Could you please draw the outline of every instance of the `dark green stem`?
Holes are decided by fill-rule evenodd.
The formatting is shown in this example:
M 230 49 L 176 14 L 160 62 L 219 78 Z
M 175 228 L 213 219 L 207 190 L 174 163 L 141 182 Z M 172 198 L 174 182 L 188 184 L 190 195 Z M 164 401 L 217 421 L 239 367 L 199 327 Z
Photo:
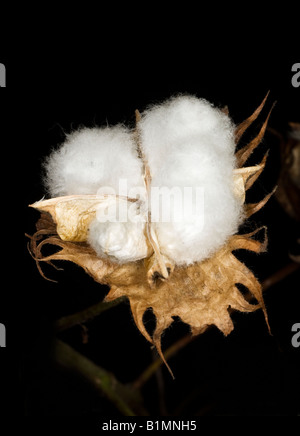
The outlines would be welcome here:
M 122 297 L 110 302 L 100 302 L 84 310 L 68 316 L 63 317 L 58 320 L 54 323 L 54 328 L 56 332 L 59 332 L 83 323 L 91 319 L 109 309 L 119 304 L 126 299 Z
M 97 365 L 65 343 L 56 339 L 54 346 L 54 361 L 62 367 L 77 374 L 91 384 L 95 390 L 104 395 L 110 400 L 123 415 L 128 416 L 136 416 L 138 415 L 147 416 L 148 414 L 141 404 L 142 401 L 139 392 L 137 392 L 129 386 L 124 385 L 117 380 L 113 374 Z

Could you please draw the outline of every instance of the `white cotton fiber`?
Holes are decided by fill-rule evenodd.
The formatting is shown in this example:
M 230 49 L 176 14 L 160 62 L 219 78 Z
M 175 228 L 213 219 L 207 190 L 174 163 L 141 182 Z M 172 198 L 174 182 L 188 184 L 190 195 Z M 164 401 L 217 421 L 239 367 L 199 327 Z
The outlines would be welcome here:
M 183 193 L 185 187 L 193 188 L 195 192 L 199 187 L 204 197 L 202 210 L 192 220 L 182 219 L 178 222 L 177 218 L 182 212 L 180 204 L 171 203 L 171 222 L 159 222 L 154 225 L 162 252 L 177 264 L 187 264 L 203 260 L 211 255 L 225 243 L 228 238 L 236 232 L 241 221 L 242 207 L 239 200 L 234 196 L 232 187 L 233 181 L 232 173 L 235 166 L 234 152 L 235 148 L 234 137 L 234 127 L 229 117 L 206 101 L 189 96 L 181 96 L 171 99 L 163 104 L 151 108 L 143 114 L 140 124 L 141 143 L 152 173 L 152 186 L 173 188 L 178 187 Z
M 206 101 L 190 96 L 179 96 L 147 110 L 142 114 L 138 127 L 141 147 L 148 163 L 152 176 L 151 191 L 175 189 L 181 193 L 187 188 L 192 190 L 192 216 L 182 216 L 183 203 L 178 202 L 171 196 L 162 198 L 164 207 L 168 204 L 169 220 L 162 216 L 153 194 L 151 196 L 151 210 L 153 221 L 152 225 L 157 236 L 161 252 L 176 264 L 183 265 L 206 259 L 222 246 L 230 236 L 237 232 L 242 216 L 242 205 L 233 192 L 233 170 L 235 166 L 235 158 L 234 127 L 229 117 Z M 134 188 L 141 190 L 141 200 L 145 199 L 145 188 L 143 178 L 143 164 L 136 151 L 135 133 L 122 126 L 102 128 L 82 129 L 67 136 L 65 143 L 50 155 L 45 165 L 46 173 L 45 185 L 52 197 L 76 194 L 96 194 L 100 188 L 109 187 L 119 194 L 119 179 L 126 180 L 128 193 Z M 149 253 L 145 233 L 145 223 L 142 219 L 137 222 L 101 222 L 98 216 L 90 225 L 88 241 L 99 256 L 109 256 L 112 261 L 123 262 L 133 261 L 146 257 Z M 203 193 L 203 207 L 195 213 L 196 203 L 195 191 Z M 143 205 L 143 217 L 147 216 L 147 205 Z
M 98 188 L 108 187 L 112 188 L 117 195 L 119 192 L 119 179 L 127 179 L 128 190 L 135 186 L 143 186 L 142 171 L 142 162 L 137 158 L 136 145 L 130 132 L 127 128 L 118 125 L 114 127 L 98 128 L 84 128 L 67 135 L 66 140 L 59 149 L 54 151 L 45 163 L 46 175 L 46 188 L 52 197 L 65 195 L 88 194 L 97 194 Z
M 140 198 L 145 198 L 145 191 L 142 173 L 142 161 L 138 159 L 135 142 L 130 130 L 122 126 L 101 128 L 84 128 L 68 135 L 65 142 L 49 156 L 45 163 L 46 178 L 45 183 L 48 191 L 52 197 L 70 195 L 97 194 L 127 195 L 127 193 L 134 195 L 133 188 L 139 187 Z M 99 256 L 111 256 L 120 262 L 126 262 L 146 257 L 148 249 L 144 235 L 144 222 L 139 224 L 128 222 L 101 222 L 96 218 L 91 222 L 88 240 Z M 134 204 L 130 204 L 131 209 Z
M 89 237 L 88 241 L 100 257 L 109 257 L 113 260 L 120 263 L 125 263 L 131 261 L 135 261 L 147 257 L 149 249 L 145 236 L 145 222 L 133 222 L 129 220 L 126 222 L 99 222 L 96 218 L 90 225 Z

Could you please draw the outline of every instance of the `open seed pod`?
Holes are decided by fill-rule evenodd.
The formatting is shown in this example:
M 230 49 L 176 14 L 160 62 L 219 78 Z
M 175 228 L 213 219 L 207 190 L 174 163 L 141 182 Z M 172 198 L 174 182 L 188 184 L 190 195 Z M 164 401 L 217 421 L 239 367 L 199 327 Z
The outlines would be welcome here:
M 30 239 L 30 250 L 42 274 L 40 263 L 58 260 L 68 260 L 82 267 L 95 281 L 109 286 L 110 290 L 104 300 L 108 302 L 123 296 L 128 298 L 135 323 L 140 331 L 148 341 L 156 347 L 161 357 L 165 361 L 161 347 L 161 339 L 163 332 L 174 322 L 174 317 L 178 317 L 190 326 L 193 336 L 204 332 L 209 325 L 216 325 L 226 336 L 232 331 L 233 325 L 228 308 L 244 312 L 250 312 L 262 308 L 268 326 L 267 314 L 263 300 L 261 285 L 250 270 L 234 256 L 233 251 L 243 249 L 258 253 L 266 250 L 266 236 L 262 243 L 253 237 L 260 229 L 248 234 L 231 236 L 226 243 L 208 259 L 185 266 L 177 266 L 162 252 L 151 221 L 151 213 L 147 214 L 145 232 L 147 244 L 143 247 L 143 257 L 137 261 L 125 263 L 112 262 L 108 257 L 100 257 L 87 242 L 88 228 L 97 211 L 113 202 L 136 202 L 135 199 L 112 196 L 74 195 L 39 201 L 31 205 L 42 213 L 37 225 L 37 231 Z M 245 162 L 264 136 L 269 115 L 256 138 L 236 152 L 237 167 L 232 174 L 235 195 L 244 206 L 244 216 L 248 218 L 263 207 L 273 193 L 268 195 L 257 204 L 245 204 L 245 195 L 264 169 L 267 156 L 256 166 L 244 167 Z M 267 96 L 253 114 L 236 128 L 235 136 L 237 144 L 245 131 L 259 115 L 265 103 Z M 143 314 L 151 307 L 156 319 L 156 328 L 151 338 L 143 323 Z M 136 135 L 138 154 L 143 163 L 145 187 L 147 192 L 151 184 L 151 173 Z M 239 290 L 237 284 L 245 286 L 256 300 L 258 304 L 250 304 Z M 47 256 L 43 256 L 42 249 L 47 243 L 59 247 L 59 251 Z M 137 124 L 140 120 L 140 114 L 136 112 Z

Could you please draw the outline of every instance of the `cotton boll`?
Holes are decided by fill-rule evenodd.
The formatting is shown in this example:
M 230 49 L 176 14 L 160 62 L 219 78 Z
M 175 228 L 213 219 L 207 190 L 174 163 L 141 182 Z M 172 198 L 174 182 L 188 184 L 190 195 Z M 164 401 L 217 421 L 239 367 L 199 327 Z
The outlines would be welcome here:
M 154 226 L 162 253 L 179 265 L 201 261 L 210 256 L 225 243 L 228 237 L 237 232 L 242 216 L 242 206 L 233 193 L 233 170 L 235 166 L 234 150 L 235 146 L 233 133 L 234 127 L 229 117 L 206 101 L 190 97 L 181 96 L 170 100 L 163 104 L 152 108 L 142 114 L 142 119 L 139 125 L 142 147 L 152 175 L 152 187 L 165 187 L 170 189 L 177 187 L 184 199 L 184 188 L 190 188 L 194 194 L 192 198 L 192 209 L 196 209 L 196 190 L 202 192 L 203 204 L 194 216 L 182 217 L 182 204 L 177 201 L 170 201 L 171 212 L 169 222 L 155 222 Z
M 202 148 L 212 148 L 223 156 L 233 153 L 234 149 L 233 134 L 234 127 L 229 118 L 221 111 L 213 107 L 210 103 L 205 100 L 190 96 L 181 96 L 171 99 L 164 103 L 153 107 L 143 113 L 140 124 L 141 142 L 148 161 L 151 168 L 152 176 L 161 175 L 160 168 L 160 163 L 168 158 L 171 154 L 182 151 L 189 154 L 193 150 L 198 152 L 200 147 L 198 143 L 203 143 Z
M 102 187 L 101 194 L 105 193 L 104 187 L 108 187 L 107 193 L 112 193 L 119 194 L 119 184 L 120 180 L 125 180 L 125 188 L 122 193 L 126 195 L 126 191 L 136 186 L 143 186 L 142 171 L 142 162 L 137 158 L 136 145 L 130 131 L 124 127 L 118 125 L 114 127 L 88 129 L 84 128 L 68 135 L 63 145 L 52 153 L 45 163 L 46 177 L 45 184 L 49 193 L 53 197 L 67 195 L 90 194 L 97 194 L 98 189 Z
M 109 257 L 112 261 L 116 261 L 120 263 L 125 263 L 138 260 L 147 257 L 149 249 L 145 235 L 145 223 L 128 221 L 126 222 L 108 222 L 102 223 L 94 219 L 90 226 L 89 233 L 88 242 L 100 257 Z
M 230 236 L 237 232 L 239 224 L 242 220 L 242 205 L 233 192 L 233 170 L 235 166 L 235 158 L 234 127 L 229 117 L 206 101 L 189 96 L 180 96 L 146 110 L 143 114 L 138 126 L 140 145 L 151 172 L 151 208 L 152 224 L 158 240 L 160 251 L 177 265 L 185 265 L 206 259 L 222 246 Z M 143 161 L 138 158 L 135 135 L 121 125 L 111 128 L 82 129 L 69 135 L 63 145 L 51 154 L 45 165 L 47 177 L 46 186 L 52 196 L 85 194 L 110 193 L 140 197 L 142 201 L 133 205 L 133 216 L 139 216 L 138 209 L 146 198 L 143 176 Z M 151 251 L 145 235 L 145 224 L 148 204 L 144 204 L 141 220 L 102 220 L 99 216 L 90 223 L 88 242 L 100 257 L 107 256 L 113 261 L 124 263 L 148 257 Z M 187 187 L 191 194 L 190 211 L 186 214 L 187 209 L 185 201 Z M 168 197 L 163 197 L 162 193 L 165 188 Z M 155 203 L 155 188 L 159 192 Z M 120 186 L 121 180 L 125 181 L 126 186 Z M 161 212 L 167 212 L 167 218 Z
M 110 257 L 111 261 L 116 261 L 120 263 L 124 263 L 145 258 L 149 253 L 150 248 L 145 235 L 146 215 L 147 213 L 144 205 L 139 202 L 129 202 L 122 200 L 108 203 L 107 210 L 101 209 L 90 225 L 89 229 L 88 242 L 100 257 Z
M 64 144 L 50 155 L 45 165 L 46 173 L 46 185 L 52 197 L 67 195 L 104 194 L 120 195 L 143 199 L 146 197 L 144 182 L 142 174 L 142 163 L 137 154 L 135 141 L 129 130 L 121 126 L 117 126 L 110 128 L 97 128 L 89 129 L 85 128 L 74 132 L 68 136 Z M 123 262 L 133 261 L 145 257 L 148 249 L 144 232 L 145 223 L 125 222 L 104 222 L 99 213 L 106 214 L 106 219 L 114 219 L 113 213 L 120 212 L 120 205 L 117 200 L 111 199 L 106 208 L 102 205 L 98 212 L 98 216 L 90 225 L 88 242 L 100 256 L 112 256 L 112 260 Z M 131 211 L 131 215 L 137 215 L 137 211 Z M 132 210 L 136 205 L 129 202 Z M 126 200 L 121 205 L 127 204 Z
M 153 224 L 158 238 L 162 253 L 179 265 L 186 265 L 197 261 L 201 261 L 209 257 L 226 242 L 227 238 L 238 230 L 240 211 L 239 205 L 228 191 L 229 190 L 220 186 L 221 190 L 215 191 L 204 188 L 204 205 L 203 215 L 200 213 L 191 220 L 186 220 L 182 219 L 178 222 L 174 217 L 178 216 L 178 210 L 175 205 L 170 222 L 161 222 Z M 206 193 L 211 197 L 208 200 Z M 222 203 L 219 202 L 222 195 Z
M 90 226 L 90 232 L 88 241 L 92 247 L 100 257 L 110 257 L 111 259 L 120 263 L 125 263 L 138 260 L 147 257 L 148 247 L 144 233 L 144 227 L 146 226 L 139 223 L 124 222 L 126 223 L 116 222 L 98 223 L 95 219 Z

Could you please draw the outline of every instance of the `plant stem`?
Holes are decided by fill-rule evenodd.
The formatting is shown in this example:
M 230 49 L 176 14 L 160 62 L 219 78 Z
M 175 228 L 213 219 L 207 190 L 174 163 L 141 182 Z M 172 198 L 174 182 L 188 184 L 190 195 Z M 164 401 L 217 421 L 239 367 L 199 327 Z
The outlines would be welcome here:
M 116 407 L 124 416 L 135 416 L 140 415 L 147 416 L 148 414 L 141 404 L 141 398 L 138 392 L 129 387 L 124 385 L 117 380 L 113 374 L 100 367 L 65 343 L 56 339 L 55 342 L 54 356 L 54 361 L 62 367 L 79 375 L 92 385 L 98 392 L 105 395 Z
M 63 331 L 74 326 L 85 322 L 91 319 L 105 311 L 119 304 L 125 300 L 123 297 L 122 297 L 110 302 L 100 302 L 84 310 L 68 316 L 63 317 L 58 320 L 54 323 L 54 330 L 57 332 Z
M 292 273 L 297 271 L 300 267 L 300 264 L 295 262 L 291 262 L 279 270 L 277 271 L 262 282 L 262 288 L 263 292 L 282 280 Z

